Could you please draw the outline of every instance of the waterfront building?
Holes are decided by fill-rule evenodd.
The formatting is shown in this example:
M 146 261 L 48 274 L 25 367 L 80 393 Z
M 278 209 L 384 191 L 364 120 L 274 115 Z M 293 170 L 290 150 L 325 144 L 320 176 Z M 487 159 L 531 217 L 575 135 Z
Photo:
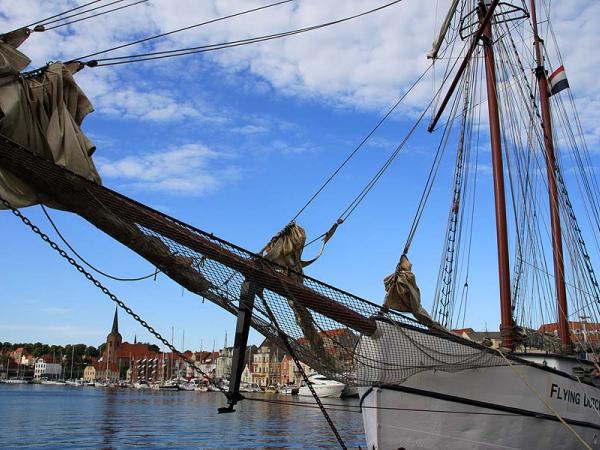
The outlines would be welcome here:
M 132 365 L 128 372 L 130 373 L 129 380 L 133 383 L 145 383 L 149 384 L 160 381 L 159 376 L 159 358 L 158 356 L 151 358 L 146 358 L 136 359 L 132 361 Z
M 586 321 L 570 321 L 569 324 L 570 338 L 572 342 L 577 343 L 584 342 L 597 345 L 600 341 L 600 324 Z M 552 334 L 553 335 L 558 336 L 558 323 L 555 322 L 541 325 L 538 331 L 542 333 Z
M 294 370 L 295 364 L 292 358 L 287 354 L 282 358 L 280 371 L 281 375 L 281 384 L 285 385 L 293 383 L 294 375 Z
M 281 363 L 286 353 L 266 338 L 253 356 L 254 371 L 252 374 L 252 383 L 254 383 L 261 387 L 267 387 L 270 385 L 277 385 L 281 384 Z
M 88 382 L 92 382 L 96 381 L 96 369 L 94 365 L 89 365 L 85 367 L 83 377 L 84 381 Z
M 502 346 L 502 337 L 500 332 L 476 331 L 471 328 L 465 328 L 463 329 L 453 330 L 454 333 L 464 338 L 480 344 L 485 345 L 491 348 L 498 349 Z
M 43 358 L 38 358 L 35 363 L 34 368 L 34 378 L 38 379 L 42 378 L 55 379 L 59 379 L 62 374 L 62 368 L 61 364 L 54 363 L 48 362 Z
M 230 379 L 231 373 L 232 360 L 233 352 L 233 347 L 224 347 L 219 353 L 218 357 L 216 361 L 216 366 L 215 375 L 216 379 Z
M 114 371 L 117 371 L 119 379 L 128 378 L 133 382 L 146 382 L 161 381 L 169 378 L 163 378 L 167 372 L 169 377 L 173 376 L 172 364 L 162 370 L 158 367 L 160 353 L 151 349 L 148 344 L 137 343 L 137 339 L 134 339 L 134 343 L 123 342 L 118 325 L 118 310 L 115 309 L 111 330 L 107 337 L 104 351 L 101 359 L 96 369 L 102 372 L 102 376 L 96 374 L 96 379 L 102 380 L 105 374 L 107 361 L 110 367 L 108 375 L 104 378 L 112 379 Z M 171 357 L 166 364 L 172 363 Z M 129 370 L 129 376 L 126 375 Z
M 122 342 L 122 337 L 118 330 L 118 312 L 116 306 L 114 315 L 112 328 L 111 331 L 107 337 L 105 351 L 104 350 L 103 360 L 108 362 L 110 364 L 116 364 L 117 360 L 118 353 L 119 347 Z
M 251 368 L 253 364 L 246 364 L 242 373 L 241 378 L 241 382 L 244 383 L 250 384 L 254 381 L 252 377 L 253 371 Z
M 119 367 L 115 364 L 103 362 L 99 362 L 94 364 L 96 378 L 94 380 L 99 381 L 118 382 L 120 379 L 120 372 Z
M 216 368 L 216 362 L 220 353 L 218 352 L 201 351 L 192 353 L 191 358 L 189 358 L 193 361 L 193 365 L 201 371 L 201 372 L 213 377 L 215 376 Z M 190 379 L 193 378 L 201 378 L 200 374 L 189 365 L 186 365 L 186 378 Z
M 20 347 L 9 353 L 9 357 L 15 364 L 28 366 L 30 365 L 34 365 L 35 363 L 33 356 L 27 350 L 22 347 Z
M 198 368 L 204 373 L 212 377 L 216 377 L 216 363 L 220 352 L 200 352 L 202 355 L 199 361 Z

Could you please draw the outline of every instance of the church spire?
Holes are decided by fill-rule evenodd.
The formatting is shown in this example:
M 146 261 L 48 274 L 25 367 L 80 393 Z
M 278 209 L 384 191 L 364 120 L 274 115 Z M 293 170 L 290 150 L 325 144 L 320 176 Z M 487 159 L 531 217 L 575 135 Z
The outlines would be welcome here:
M 118 328 L 118 319 L 117 308 L 116 306 L 111 333 L 112 334 L 117 334 L 119 333 Z

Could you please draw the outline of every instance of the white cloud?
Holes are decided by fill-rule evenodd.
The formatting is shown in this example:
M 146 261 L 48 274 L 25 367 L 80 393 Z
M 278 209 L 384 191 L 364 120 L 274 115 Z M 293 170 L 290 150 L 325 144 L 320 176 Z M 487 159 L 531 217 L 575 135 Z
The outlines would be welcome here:
M 227 153 L 213 151 L 204 146 L 195 144 L 190 144 L 176 148 L 172 148 L 162 152 L 156 152 L 143 155 L 129 156 L 118 160 L 110 161 L 104 158 L 97 158 L 99 170 L 103 177 L 113 179 L 135 189 L 158 191 L 175 194 L 190 195 L 199 195 L 207 193 L 219 188 L 225 183 L 237 179 L 240 175 L 240 169 L 231 163 L 232 156 Z
M 206 60 L 216 62 L 224 72 L 254 76 L 252 83 L 259 92 L 265 92 L 265 82 L 276 93 L 324 102 L 331 105 L 376 110 L 391 103 L 429 64 L 425 56 L 431 45 L 436 27 L 447 10 L 449 0 L 425 2 L 406 0 L 385 10 L 339 25 L 288 38 L 208 54 L 126 66 L 86 69 L 77 75 L 101 112 L 147 121 L 181 120 L 215 115 L 205 113 L 205 106 L 186 100 L 185 92 L 194 80 L 193 74 L 179 82 L 194 61 L 206 68 Z M 239 0 L 178 0 L 173 8 L 174 0 L 154 0 L 128 9 L 77 24 L 70 28 L 33 35 L 23 47 L 38 66 L 51 59 L 73 57 L 104 49 L 142 37 L 205 21 L 260 5 L 266 2 Z M 120 50 L 113 55 L 121 55 L 156 49 L 167 49 L 233 40 L 297 28 L 347 16 L 385 4 L 387 0 L 303 0 L 180 33 L 150 43 Z M 578 100 L 587 136 L 595 141 L 600 138 L 600 126 L 595 119 L 600 110 L 600 85 L 594 81 L 600 61 L 600 52 L 595 51 L 598 45 L 597 24 L 600 20 L 600 3 L 596 0 L 572 0 L 568 2 L 552 2 L 552 17 L 574 93 Z M 5 30 L 57 12 L 77 3 L 72 1 L 0 0 L 0 25 Z M 134 76 L 144 70 L 154 70 L 169 81 L 170 87 L 146 86 L 142 89 Z M 431 82 L 425 82 L 406 102 L 413 107 L 422 106 L 431 93 Z M 261 131 L 251 125 L 238 127 L 236 131 L 248 134 Z M 549 49 L 552 43 L 542 22 L 542 31 Z M 546 18 L 541 7 L 540 21 Z

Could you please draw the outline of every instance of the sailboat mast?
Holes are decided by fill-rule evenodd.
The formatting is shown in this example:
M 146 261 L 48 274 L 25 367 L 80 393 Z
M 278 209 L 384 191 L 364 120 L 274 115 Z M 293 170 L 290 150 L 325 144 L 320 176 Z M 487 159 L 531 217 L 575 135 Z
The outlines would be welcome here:
M 482 39 L 484 50 L 489 119 L 494 187 L 494 192 L 498 257 L 498 265 L 501 311 L 501 330 L 503 346 L 513 350 L 513 342 L 512 338 L 513 326 L 508 246 L 504 175 L 497 89 L 497 83 L 491 21 L 484 28 Z M 479 13 L 480 21 L 483 22 L 487 9 L 483 0 L 479 5 Z
M 563 351 L 571 351 L 571 342 L 567 317 L 567 308 L 563 251 L 558 199 L 558 192 L 556 183 L 555 168 L 556 163 L 553 140 L 552 121 L 549 97 L 548 82 L 541 47 L 541 40 L 538 33 L 536 6 L 535 0 L 530 0 L 531 17 L 533 26 L 534 42 L 537 66 L 535 71 L 539 87 L 543 134 L 545 150 L 551 221 L 552 243 L 555 286 L 557 302 L 558 329 Z

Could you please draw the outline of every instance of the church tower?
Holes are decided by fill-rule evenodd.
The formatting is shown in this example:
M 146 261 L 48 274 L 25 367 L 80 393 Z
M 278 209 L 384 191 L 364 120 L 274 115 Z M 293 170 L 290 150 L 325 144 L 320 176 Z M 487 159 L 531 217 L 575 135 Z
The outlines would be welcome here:
M 112 329 L 110 333 L 107 337 L 105 355 L 104 354 L 105 360 L 112 364 L 116 364 L 117 360 L 118 349 L 122 342 L 122 337 L 118 330 L 118 319 L 117 308 L 115 308 L 115 312 L 113 322 Z

